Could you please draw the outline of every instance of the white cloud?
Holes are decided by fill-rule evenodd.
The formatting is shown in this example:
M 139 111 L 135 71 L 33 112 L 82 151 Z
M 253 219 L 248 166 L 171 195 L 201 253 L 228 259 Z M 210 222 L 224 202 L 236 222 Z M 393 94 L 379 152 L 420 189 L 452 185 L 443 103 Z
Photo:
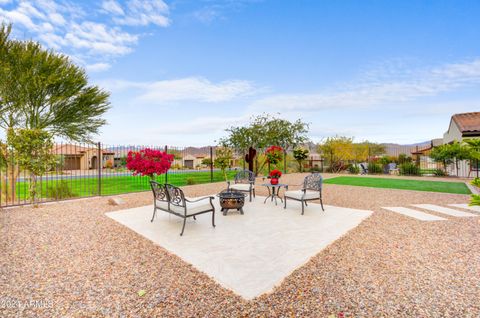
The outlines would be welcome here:
M 115 80 L 103 82 L 103 86 L 110 90 L 117 91 L 128 89 L 136 89 L 140 91 L 136 97 L 140 100 L 160 104 L 175 101 L 186 101 L 209 102 L 213 103 L 229 101 L 234 99 L 253 95 L 259 91 L 251 82 L 243 80 L 231 80 L 214 83 L 202 77 L 189 77 L 181 79 L 166 80 L 151 82 L 134 82 Z
M 96 64 L 92 64 L 86 65 L 86 70 L 92 72 L 99 72 L 104 71 L 110 69 L 111 65 L 107 63 L 94 63 Z
M 248 120 L 248 116 L 230 117 L 201 117 L 181 123 L 165 123 L 147 132 L 151 134 L 169 135 L 188 134 L 208 134 L 223 131 L 228 127 L 245 124 Z
M 119 15 L 124 15 L 124 12 L 121 6 L 114 0 L 107 0 L 102 2 L 102 9 L 103 9 L 108 13 Z
M 14 24 L 14 34 L 19 37 L 25 34 L 29 37 L 40 41 L 47 46 L 71 56 L 74 60 L 86 62 L 82 65 L 101 64 L 111 64 L 113 58 L 131 53 L 138 42 L 139 35 L 127 30 L 123 25 L 131 25 L 144 26 L 152 24 L 164 27 L 170 24 L 168 17 L 169 11 L 168 5 L 160 0 L 150 0 L 146 1 L 134 0 L 126 1 L 124 9 L 116 0 L 104 0 L 98 9 L 100 13 L 108 14 L 107 21 L 100 15 L 91 14 L 91 7 L 89 15 L 79 4 L 49 0 L 19 0 L 9 9 L 0 9 L 0 19 Z M 5 0 L 1 0 L 0 4 L 6 4 Z
M 164 27 L 168 26 L 170 22 L 168 18 L 169 8 L 165 2 L 161 0 L 131 0 L 127 1 L 125 6 L 123 9 L 115 0 L 105 0 L 102 4 L 102 9 L 109 13 L 113 14 L 113 21 L 119 25 L 142 26 L 153 24 Z
M 259 109 L 266 110 L 274 108 L 280 111 L 302 110 L 307 111 L 315 111 L 325 109 L 348 108 L 368 108 L 395 102 L 404 102 L 423 97 L 434 96 L 461 88 L 480 84 L 480 58 L 468 62 L 449 64 L 427 70 L 409 71 L 410 75 L 407 79 L 402 76 L 399 80 L 392 74 L 388 79 L 380 76 L 378 80 L 372 78 L 366 83 L 345 85 L 332 90 L 317 93 L 283 94 L 271 95 L 256 101 L 251 105 L 251 109 Z

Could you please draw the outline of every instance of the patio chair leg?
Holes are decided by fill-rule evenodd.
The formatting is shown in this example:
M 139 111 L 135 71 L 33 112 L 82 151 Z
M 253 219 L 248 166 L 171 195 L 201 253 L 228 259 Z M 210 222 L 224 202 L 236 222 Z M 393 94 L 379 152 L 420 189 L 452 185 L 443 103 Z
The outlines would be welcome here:
M 284 209 L 286 209 L 286 207 L 287 201 L 286 203 L 287 199 L 286 201 L 286 196 L 284 196 Z
M 249 200 L 251 203 L 252 199 L 252 192 L 250 189 L 249 194 Z
M 305 206 L 308 206 L 307 201 L 305 201 Z
M 255 190 L 254 188 L 253 190 L 253 197 L 255 198 L 256 197 Z
M 302 205 L 302 215 L 304 215 L 304 201 L 303 200 L 301 201 Z
M 153 215 L 151 221 L 152 222 L 153 222 L 156 212 L 156 207 L 154 207 L 154 210 Z
M 322 209 L 322 211 L 325 211 L 323 205 L 323 201 L 321 197 L 320 196 L 320 201 Z
M 196 220 L 196 216 L 194 214 L 193 219 Z
M 212 214 L 212 226 L 215 227 L 215 211 L 213 211 Z
M 186 223 L 186 218 L 184 218 L 184 220 L 182 230 L 180 234 L 180 236 L 183 236 L 184 231 Z

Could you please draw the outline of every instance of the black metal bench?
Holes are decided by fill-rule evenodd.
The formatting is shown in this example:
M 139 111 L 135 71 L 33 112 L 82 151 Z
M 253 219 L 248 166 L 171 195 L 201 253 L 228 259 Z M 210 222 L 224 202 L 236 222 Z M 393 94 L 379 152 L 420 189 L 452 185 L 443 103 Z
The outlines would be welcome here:
M 183 236 L 187 218 L 192 217 L 195 221 L 197 215 L 212 212 L 212 226 L 215 227 L 215 208 L 213 204 L 214 196 L 208 196 L 193 200 L 185 197 L 183 191 L 179 188 L 169 184 L 161 184 L 152 180 L 150 183 L 154 197 L 154 210 L 151 222 L 153 222 L 157 210 L 161 210 L 179 217 L 183 218 L 183 226 L 180 235 Z

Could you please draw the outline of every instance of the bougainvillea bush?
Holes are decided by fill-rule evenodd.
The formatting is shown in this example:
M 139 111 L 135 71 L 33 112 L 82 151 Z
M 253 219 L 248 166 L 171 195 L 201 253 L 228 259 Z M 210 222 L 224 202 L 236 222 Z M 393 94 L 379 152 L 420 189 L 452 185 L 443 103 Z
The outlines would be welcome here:
M 146 148 L 139 151 L 129 151 L 126 160 L 126 167 L 136 175 L 149 176 L 152 180 L 158 175 L 165 174 L 169 170 L 174 159 L 174 155 L 158 150 Z
M 265 152 L 267 162 L 271 164 L 275 165 L 282 160 L 283 154 L 283 148 L 279 146 L 271 146 L 267 148 Z

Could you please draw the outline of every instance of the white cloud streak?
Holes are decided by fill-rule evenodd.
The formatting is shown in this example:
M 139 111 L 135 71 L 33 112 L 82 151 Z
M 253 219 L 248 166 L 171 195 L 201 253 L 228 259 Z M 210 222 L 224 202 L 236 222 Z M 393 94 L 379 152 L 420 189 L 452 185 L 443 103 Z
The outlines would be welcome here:
M 256 94 L 258 90 L 251 82 L 242 80 L 231 80 L 214 83 L 202 77 L 189 77 L 178 79 L 157 81 L 153 82 L 135 82 L 116 80 L 102 82 L 103 86 L 112 91 L 116 92 L 124 90 L 138 90 L 136 99 L 153 104 L 162 104 L 170 102 L 183 101 L 193 101 L 210 103 L 214 103 L 230 101 L 239 98 L 249 96 Z
M 150 0 L 146 1 L 134 0 L 126 1 L 124 7 L 114 0 L 106 0 L 101 3 L 96 13 L 87 15 L 80 5 L 74 5 L 67 2 L 59 2 L 51 0 L 41 0 L 13 1 L 13 5 L 1 0 L 0 5 L 8 5 L 9 9 L 0 7 L 0 20 L 13 23 L 17 35 L 25 34 L 30 38 L 35 38 L 50 48 L 61 51 L 77 60 L 88 61 L 83 65 L 92 64 L 110 64 L 113 58 L 131 53 L 138 42 L 139 35 L 128 31 L 124 26 L 146 26 L 151 24 L 163 27 L 168 26 L 170 22 L 168 18 L 169 9 L 167 4 L 161 0 Z
M 468 62 L 449 64 L 426 70 L 413 72 L 407 79 L 383 78 L 379 80 L 371 79 L 364 83 L 346 85 L 326 92 L 294 94 L 278 94 L 259 99 L 251 105 L 251 109 L 257 109 L 267 110 L 273 107 L 280 111 L 291 111 L 295 110 L 314 111 L 325 109 L 352 108 L 369 108 L 388 103 L 401 103 L 424 97 L 434 96 L 461 88 L 480 84 L 480 58 Z

